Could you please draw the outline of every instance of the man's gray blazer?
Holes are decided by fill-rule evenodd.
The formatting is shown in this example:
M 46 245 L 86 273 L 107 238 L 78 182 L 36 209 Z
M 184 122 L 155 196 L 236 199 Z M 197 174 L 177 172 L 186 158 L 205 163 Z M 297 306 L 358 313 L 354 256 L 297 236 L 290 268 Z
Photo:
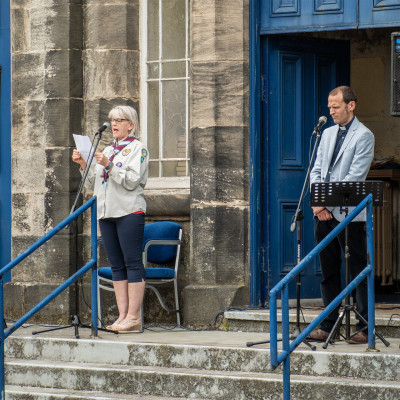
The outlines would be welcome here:
M 330 177 L 330 182 L 341 181 L 364 181 L 368 173 L 374 153 L 374 136 L 370 130 L 355 117 L 347 133 L 344 141 L 334 164 Z M 310 183 L 320 182 L 324 182 L 326 176 L 330 165 L 332 156 L 335 146 L 339 128 L 338 124 L 324 130 L 322 135 L 320 144 L 318 148 L 317 155 L 313 168 L 310 174 Z M 342 221 L 345 217 L 344 213 L 340 214 L 340 207 L 327 207 L 338 221 Z M 365 221 L 366 217 L 365 210 L 352 221 Z M 349 213 L 355 208 L 349 207 Z

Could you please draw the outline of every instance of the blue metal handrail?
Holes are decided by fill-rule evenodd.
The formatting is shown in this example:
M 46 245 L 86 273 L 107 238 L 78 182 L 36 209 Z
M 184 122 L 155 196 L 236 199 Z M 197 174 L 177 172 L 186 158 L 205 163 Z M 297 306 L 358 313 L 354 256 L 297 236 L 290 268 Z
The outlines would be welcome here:
M 0 368 L 0 380 L 1 400 L 5 398 L 4 343 L 5 339 L 21 326 L 24 323 L 78 279 L 91 269 L 91 300 L 92 322 L 92 335 L 97 336 L 98 331 L 97 320 L 97 228 L 96 195 L 87 202 L 74 212 L 22 253 L 0 270 Z M 90 207 L 91 209 L 91 259 L 86 265 L 81 268 L 50 294 L 41 301 L 28 312 L 14 323 L 11 327 L 4 329 L 4 278 L 5 274 L 22 261 L 73 221 Z
M 283 396 L 284 400 L 290 400 L 290 355 L 306 338 L 342 301 L 346 297 L 352 292 L 361 281 L 367 277 L 368 285 L 368 350 L 375 350 L 375 313 L 374 288 L 373 220 L 372 196 L 370 193 L 360 204 L 295 267 L 279 282 L 270 290 L 270 347 L 271 367 L 273 370 L 277 368 L 279 364 L 283 363 Z M 367 265 L 325 309 L 291 342 L 289 332 L 289 283 L 352 221 L 364 208 L 367 208 L 367 219 L 366 223 L 367 231 Z M 281 291 L 282 323 L 282 351 L 278 354 L 277 321 L 277 294 Z

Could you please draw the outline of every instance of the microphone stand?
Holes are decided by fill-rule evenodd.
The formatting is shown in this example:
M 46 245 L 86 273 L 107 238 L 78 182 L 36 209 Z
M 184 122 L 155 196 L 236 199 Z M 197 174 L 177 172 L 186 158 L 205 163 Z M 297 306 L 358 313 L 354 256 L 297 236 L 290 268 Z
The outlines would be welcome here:
M 71 320 L 71 324 L 66 326 L 58 327 L 40 331 L 33 331 L 31 335 L 36 335 L 36 334 L 74 327 L 75 331 L 75 335 L 76 339 L 80 339 L 78 327 L 91 329 L 93 330 L 91 326 L 81 324 L 78 314 L 79 312 L 79 296 L 77 284 L 77 280 L 75 283 L 75 314 L 70 316 Z M 78 190 L 76 197 L 70 212 L 70 216 L 74 212 L 79 200 L 80 195 L 82 190 L 91 165 L 93 160 L 94 154 L 96 150 L 101 139 L 102 133 L 101 129 L 95 133 L 95 139 L 97 135 L 97 139 L 94 145 L 92 143 L 92 150 L 90 152 L 89 156 Z M 74 246 L 75 250 L 75 265 L 76 271 L 78 268 L 79 261 L 78 246 L 78 233 L 77 218 L 72 221 L 73 225 Z M 103 330 L 109 332 L 117 333 L 118 332 L 109 331 L 105 329 L 99 328 L 97 330 Z M 68 224 L 65 229 L 69 228 Z
M 316 139 L 307 171 L 302 190 L 295 214 L 290 227 L 291 234 L 297 229 L 297 263 L 300 263 L 301 259 L 301 222 L 304 218 L 301 208 L 304 198 L 312 166 L 321 136 L 321 126 L 318 124 L 311 135 L 316 135 Z M 296 326 L 294 331 L 289 339 L 293 340 L 298 337 L 301 332 L 300 325 L 300 292 L 301 282 L 300 273 L 297 275 L 296 292 L 297 301 L 296 306 Z M 271 341 L 267 340 L 268 341 L 254 342 L 247 342 L 245 346 L 250 347 L 254 345 L 269 343 Z M 312 351 L 316 351 L 316 346 L 310 344 L 307 340 L 303 340 L 303 343 L 310 347 Z M 278 339 L 280 342 L 282 339 Z
M 305 195 L 312 166 L 321 136 L 321 127 L 317 126 L 313 133 L 317 134 L 316 135 L 316 139 L 307 171 L 302 190 L 296 211 L 291 223 L 290 230 L 292 234 L 297 229 L 297 265 L 301 260 L 301 222 L 304 218 L 303 213 L 301 207 L 304 200 Z M 300 311 L 301 307 L 300 300 L 301 279 L 300 272 L 297 276 L 296 289 L 296 324 L 295 329 L 291 336 L 292 340 L 298 337 L 301 332 L 300 325 Z M 302 341 L 313 350 L 317 349 L 306 340 Z

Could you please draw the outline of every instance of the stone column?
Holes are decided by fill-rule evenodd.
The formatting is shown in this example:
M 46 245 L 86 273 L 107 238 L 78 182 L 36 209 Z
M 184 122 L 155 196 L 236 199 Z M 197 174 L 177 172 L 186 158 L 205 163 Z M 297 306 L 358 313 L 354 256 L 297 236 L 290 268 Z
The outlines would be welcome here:
M 86 134 L 90 136 L 107 120 L 108 113 L 113 106 L 122 104 L 133 106 L 139 113 L 140 81 L 139 20 L 139 0 L 111 1 L 86 0 L 84 11 L 85 49 L 83 57 L 85 67 L 84 72 L 85 122 L 84 126 Z M 110 129 L 103 134 L 103 146 L 112 143 L 112 134 Z
M 234 304 L 249 304 L 249 252 L 248 248 L 249 212 L 249 172 L 248 145 L 249 141 L 248 114 L 248 1 L 238 0 L 192 0 L 191 5 L 191 92 L 190 100 L 191 150 L 191 282 L 184 290 L 184 313 L 186 322 L 211 323 L 216 314 Z
M 11 2 L 12 14 L 12 182 L 12 257 L 16 256 L 69 215 L 72 197 L 71 192 L 76 189 L 78 178 L 76 173 L 71 173 L 71 148 L 73 144 L 72 133 L 81 133 L 82 111 L 82 0 L 37 1 L 27 0 L 15 0 Z M 15 269 L 12 275 L 12 281 L 6 287 L 6 314 L 16 318 L 30 309 L 72 274 L 74 268 L 71 242 L 69 230 L 64 230 Z M 53 323 L 66 322 L 74 307 L 73 289 L 65 292 L 38 314 L 36 319 Z

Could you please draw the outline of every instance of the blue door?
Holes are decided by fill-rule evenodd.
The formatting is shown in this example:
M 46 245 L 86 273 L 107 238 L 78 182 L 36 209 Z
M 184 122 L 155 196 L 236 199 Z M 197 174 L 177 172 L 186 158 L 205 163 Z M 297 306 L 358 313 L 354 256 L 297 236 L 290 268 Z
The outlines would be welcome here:
M 263 132 L 263 242 L 265 253 L 264 295 L 297 263 L 297 236 L 290 232 L 291 222 L 296 210 L 309 163 L 309 159 L 313 145 L 312 132 L 320 116 L 324 115 L 329 118 L 326 127 L 333 124 L 327 106 L 328 92 L 336 86 L 349 84 L 349 43 L 345 41 L 328 40 L 275 36 L 263 38 L 262 47 L 264 86 L 262 117 Z M 313 230 L 314 223 L 309 203 L 309 192 L 302 206 L 304 219 L 301 223 L 301 259 L 314 247 Z M 308 267 L 302 277 L 301 298 L 320 298 L 319 284 L 321 277 L 317 261 Z M 290 297 L 295 298 L 295 283 L 290 289 Z
M 1 1 L 0 4 L 0 189 L 0 267 L 4 266 L 10 261 L 11 247 L 11 153 L 10 149 L 11 127 L 11 88 L 10 45 L 10 1 Z

